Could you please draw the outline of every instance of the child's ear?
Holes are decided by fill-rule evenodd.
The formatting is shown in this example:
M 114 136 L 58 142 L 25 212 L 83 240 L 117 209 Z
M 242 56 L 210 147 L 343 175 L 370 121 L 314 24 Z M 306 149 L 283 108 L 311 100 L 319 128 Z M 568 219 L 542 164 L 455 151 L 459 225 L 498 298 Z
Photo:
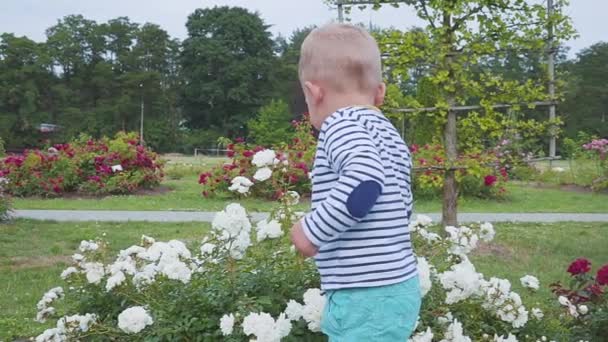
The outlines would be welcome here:
M 304 92 L 309 106 L 318 106 L 319 103 L 322 102 L 324 95 L 322 89 L 318 86 L 309 81 L 305 81 L 307 82 L 304 82 Z
M 380 83 L 376 89 L 376 93 L 374 99 L 374 104 L 377 108 L 383 105 L 386 93 L 386 87 L 385 83 Z

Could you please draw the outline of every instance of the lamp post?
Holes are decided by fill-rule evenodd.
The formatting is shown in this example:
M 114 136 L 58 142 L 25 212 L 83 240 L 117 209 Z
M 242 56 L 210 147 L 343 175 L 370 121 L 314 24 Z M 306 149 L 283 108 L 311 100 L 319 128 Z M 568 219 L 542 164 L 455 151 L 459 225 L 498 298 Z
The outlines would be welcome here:
M 139 84 L 141 99 L 140 106 L 141 110 L 140 117 L 140 145 L 144 145 L 144 107 L 143 88 L 143 82 Z

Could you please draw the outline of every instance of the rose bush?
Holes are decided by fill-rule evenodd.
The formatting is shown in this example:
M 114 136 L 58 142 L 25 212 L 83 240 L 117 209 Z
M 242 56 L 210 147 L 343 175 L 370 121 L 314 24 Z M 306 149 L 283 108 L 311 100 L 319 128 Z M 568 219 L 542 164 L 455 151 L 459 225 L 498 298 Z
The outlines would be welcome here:
M 583 145 L 583 148 L 590 153 L 593 160 L 595 160 L 596 165 L 597 169 L 597 178 L 593 181 L 592 188 L 597 191 L 601 190 L 608 189 L 608 139 L 595 139 L 590 142 Z
M 571 263 L 567 270 L 570 274 L 572 279 L 569 286 L 565 286 L 558 282 L 551 285 L 552 291 L 558 296 L 558 300 L 564 311 L 562 318 L 564 325 L 568 326 L 576 340 L 600 341 L 608 335 L 608 264 L 599 268 L 595 274 L 591 273 L 592 268 L 591 262 L 584 258 L 579 258 Z
M 157 186 L 163 178 L 162 163 L 156 153 L 138 144 L 136 134 L 119 133 L 112 139 L 104 138 L 100 140 L 94 140 L 87 136 L 82 136 L 71 143 L 56 145 L 45 150 L 28 150 L 22 155 L 15 155 L 9 156 L 0 161 L 0 177 L 4 177 L 9 181 L 6 187 L 7 192 L 15 196 L 44 196 L 48 197 L 59 196 L 66 193 L 75 192 L 86 194 L 114 194 L 131 193 L 138 189 Z
M 7 221 L 11 218 L 9 216 L 11 209 L 11 203 L 10 198 L 8 194 L 5 189 L 9 181 L 8 178 L 0 177 L 0 223 Z
M 288 190 L 292 190 L 304 195 L 309 194 L 311 185 L 309 175 L 312 165 L 316 140 L 312 132 L 312 127 L 307 117 L 300 121 L 291 122 L 296 132 L 289 142 L 283 143 L 268 149 L 262 146 L 252 146 L 245 143 L 243 139 L 237 139 L 233 142 L 228 140 L 224 141 L 228 151 L 227 157 L 232 158 L 230 162 L 216 167 L 210 171 L 200 174 L 199 182 L 203 187 L 203 196 L 210 196 L 220 193 L 230 193 L 237 197 L 247 195 L 263 198 L 272 199 L 280 198 Z
M 287 232 L 294 221 L 303 214 L 293 210 L 299 196 L 293 192 L 280 197 L 280 204 L 267 218 L 253 223 L 244 208 L 233 202 L 215 216 L 210 230 L 197 241 L 157 241 L 144 235 L 140 243 L 123 250 L 116 256 L 108 255 L 108 244 L 101 239 L 82 242 L 73 258 L 73 264 L 61 273 L 65 284 L 46 293 L 38 304 L 38 321 L 44 321 L 58 316 L 57 324 L 37 337 L 36 341 L 97 340 L 161 341 L 170 340 L 215 341 L 326 341 L 320 331 L 320 320 L 325 301 L 313 261 L 299 256 L 291 246 Z M 411 341 L 565 341 L 570 339 L 570 329 L 561 325 L 559 305 L 555 302 L 554 310 L 537 308 L 524 301 L 508 280 L 485 276 L 477 271 L 468 256 L 481 242 L 491 242 L 495 234 L 493 226 L 489 223 L 447 228 L 442 236 L 428 217 L 420 216 L 411 225 L 424 300 L 416 331 Z M 541 285 L 534 276 L 522 275 L 521 283 L 533 292 Z
M 459 188 L 459 194 L 463 196 L 471 196 L 485 198 L 502 198 L 506 193 L 505 184 L 510 180 L 507 169 L 508 165 L 499 157 L 503 155 L 496 150 L 481 152 L 469 152 L 461 154 L 454 165 L 448 165 L 443 146 L 438 144 L 427 144 L 422 146 L 414 145 L 410 147 L 415 169 L 414 180 L 414 192 L 417 197 L 436 197 L 442 193 L 445 169 L 451 167 L 457 167 L 456 175 Z

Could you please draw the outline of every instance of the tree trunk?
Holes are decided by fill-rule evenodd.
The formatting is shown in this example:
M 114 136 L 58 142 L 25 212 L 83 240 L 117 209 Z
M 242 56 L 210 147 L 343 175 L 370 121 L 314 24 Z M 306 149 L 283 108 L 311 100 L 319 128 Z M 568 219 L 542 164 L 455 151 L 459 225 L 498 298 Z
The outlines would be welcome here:
M 444 129 L 444 146 L 446 154 L 446 165 L 448 169 L 445 172 L 443 192 L 443 199 L 442 222 L 443 226 L 457 226 L 457 208 L 458 190 L 456 180 L 456 170 L 453 169 L 457 161 L 457 113 L 450 109 L 447 113 L 446 123 Z M 444 66 L 448 73 L 448 79 L 454 78 L 453 59 L 453 53 L 455 36 L 453 31 L 451 10 L 443 12 L 443 29 L 445 30 L 444 45 L 446 54 L 444 57 Z M 454 90 L 448 90 L 446 94 L 447 105 L 451 108 L 456 105 L 456 100 Z
M 457 160 L 457 144 L 456 121 L 456 111 L 449 110 L 447 116 L 447 120 L 444 132 L 444 141 L 446 153 L 448 170 L 446 170 L 445 175 L 443 191 L 443 203 L 442 220 L 443 226 L 457 226 L 457 206 L 458 190 L 456 180 L 456 171 L 452 168 Z M 450 103 L 454 101 L 447 101 Z

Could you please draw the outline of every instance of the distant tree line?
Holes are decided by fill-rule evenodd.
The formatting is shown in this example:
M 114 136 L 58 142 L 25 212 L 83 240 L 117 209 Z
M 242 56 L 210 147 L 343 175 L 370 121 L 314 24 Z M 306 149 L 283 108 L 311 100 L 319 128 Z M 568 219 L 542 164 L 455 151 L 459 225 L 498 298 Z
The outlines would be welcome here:
M 209 146 L 221 136 L 247 136 L 249 126 L 258 128 L 280 120 L 286 121 L 307 111 L 296 76 L 300 45 L 311 27 L 296 30 L 289 38 L 271 36 L 268 25 L 257 14 L 239 7 L 216 7 L 196 10 L 189 16 L 186 24 L 188 35 L 184 41 L 172 38 L 159 25 L 134 23 L 127 17 L 120 17 L 101 24 L 78 15 L 64 17 L 46 31 L 47 40 L 41 43 L 9 33 L 0 34 L 0 135 L 8 149 L 42 146 L 47 138 L 54 142 L 64 142 L 83 132 L 95 136 L 112 135 L 120 130 L 139 131 L 141 106 L 145 114 L 144 135 L 147 144 L 162 152 L 176 151 L 191 152 L 194 147 Z M 565 91 L 565 100 L 558 110 L 564 117 L 566 134 L 573 135 L 580 130 L 605 136 L 608 130 L 608 43 L 599 43 L 582 51 L 572 61 L 562 56 L 559 66 Z M 514 78 L 535 77 L 544 71 L 538 62 L 543 56 L 516 56 L 489 61 L 485 67 L 506 69 Z M 41 132 L 42 124 L 57 125 L 59 129 L 51 134 Z M 405 93 L 415 91 L 416 85 L 402 85 L 401 90 Z M 271 113 L 259 113 L 261 108 L 268 108 Z

